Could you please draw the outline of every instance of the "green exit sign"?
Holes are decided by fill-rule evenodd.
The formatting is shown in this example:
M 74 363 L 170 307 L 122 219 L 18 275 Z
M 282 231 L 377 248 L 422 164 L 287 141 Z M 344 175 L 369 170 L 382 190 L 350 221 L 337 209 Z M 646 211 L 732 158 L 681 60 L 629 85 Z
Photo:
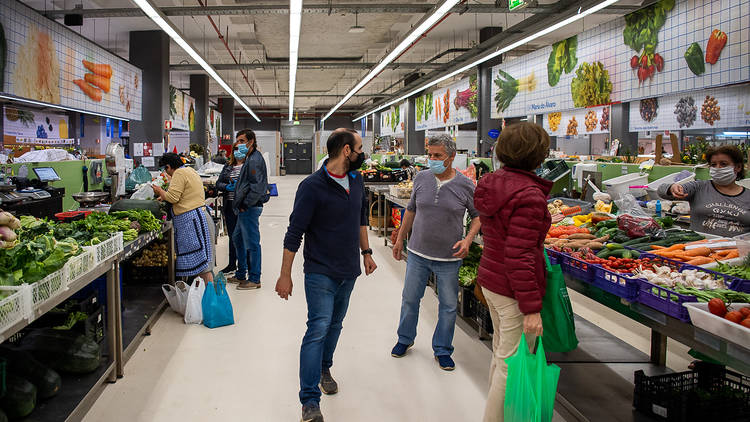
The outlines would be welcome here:
M 527 4 L 525 0 L 509 0 L 509 11 L 512 11 L 525 7 Z

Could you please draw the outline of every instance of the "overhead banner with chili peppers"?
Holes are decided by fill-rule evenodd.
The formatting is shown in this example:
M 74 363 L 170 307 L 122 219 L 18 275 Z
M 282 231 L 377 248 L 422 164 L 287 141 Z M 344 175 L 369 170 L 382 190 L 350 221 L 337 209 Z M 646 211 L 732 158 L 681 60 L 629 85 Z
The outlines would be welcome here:
M 716 87 L 750 81 L 748 22 L 750 14 L 750 0 L 661 0 L 647 7 L 506 63 L 496 66 L 492 70 L 492 118 L 524 116 L 595 106 L 615 102 L 625 102 Z
M 737 86 L 690 92 L 669 96 L 649 98 L 631 102 L 629 127 L 631 132 L 646 131 L 680 130 L 722 128 L 733 128 L 750 126 L 750 85 Z
M 6 59 L 0 62 L 0 92 L 16 97 L 124 119 L 141 120 L 142 71 L 121 58 L 107 51 L 63 25 L 45 17 L 18 1 L 1 1 L 0 6 L 0 35 L 4 36 L 7 52 L 2 57 Z
M 416 130 L 425 130 L 476 122 L 478 114 L 478 94 L 477 75 L 472 75 L 448 86 L 425 94 L 415 99 L 416 115 Z

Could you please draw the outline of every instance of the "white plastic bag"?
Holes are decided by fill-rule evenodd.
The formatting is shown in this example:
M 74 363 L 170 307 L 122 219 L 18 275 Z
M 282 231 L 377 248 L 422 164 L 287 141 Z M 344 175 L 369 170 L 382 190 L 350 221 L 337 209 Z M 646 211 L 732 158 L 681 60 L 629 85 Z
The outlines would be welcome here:
M 150 183 L 146 183 L 139 185 L 140 187 L 131 195 L 131 199 L 144 200 L 149 200 L 154 198 L 154 193 Z
M 181 315 L 185 314 L 188 295 L 190 290 L 190 286 L 188 286 L 185 282 L 181 281 L 177 281 L 174 286 L 176 291 L 177 301 L 179 308 L 177 312 Z
M 172 286 L 168 284 L 162 284 L 162 290 L 172 310 L 179 313 L 179 308 L 180 310 L 176 289 Z
M 187 297 L 184 320 L 186 324 L 202 324 L 202 298 L 206 288 L 204 280 L 198 276 L 190 286 Z

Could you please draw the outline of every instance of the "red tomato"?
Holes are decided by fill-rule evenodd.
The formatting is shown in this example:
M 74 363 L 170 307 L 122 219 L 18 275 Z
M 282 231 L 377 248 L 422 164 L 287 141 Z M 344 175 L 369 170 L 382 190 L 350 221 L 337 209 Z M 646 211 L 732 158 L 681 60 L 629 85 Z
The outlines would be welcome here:
M 724 317 L 727 316 L 727 311 L 726 306 L 722 300 L 718 298 L 713 298 L 708 303 L 708 308 L 711 313 L 720 317 Z
M 742 314 L 738 311 L 731 311 L 726 314 L 725 319 L 726 319 L 733 322 L 738 324 L 742 323 L 743 319 Z
M 750 318 L 745 318 L 741 323 L 741 325 L 745 327 L 750 329 Z
M 742 314 L 745 319 L 747 319 L 750 315 L 750 307 L 744 307 L 739 310 Z

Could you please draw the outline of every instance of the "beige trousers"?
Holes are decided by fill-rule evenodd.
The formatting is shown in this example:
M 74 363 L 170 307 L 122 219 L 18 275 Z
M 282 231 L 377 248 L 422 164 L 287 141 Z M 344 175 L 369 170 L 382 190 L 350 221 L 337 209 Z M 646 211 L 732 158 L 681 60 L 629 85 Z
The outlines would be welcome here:
M 494 329 L 493 338 L 493 356 L 490 368 L 490 380 L 489 391 L 483 421 L 488 422 L 503 422 L 504 402 L 508 369 L 505 360 L 517 351 L 523 331 L 523 320 L 524 316 L 521 312 L 515 299 L 497 294 L 482 287 L 483 293 L 488 304 Z M 527 335 L 527 343 L 532 351 L 537 336 Z

